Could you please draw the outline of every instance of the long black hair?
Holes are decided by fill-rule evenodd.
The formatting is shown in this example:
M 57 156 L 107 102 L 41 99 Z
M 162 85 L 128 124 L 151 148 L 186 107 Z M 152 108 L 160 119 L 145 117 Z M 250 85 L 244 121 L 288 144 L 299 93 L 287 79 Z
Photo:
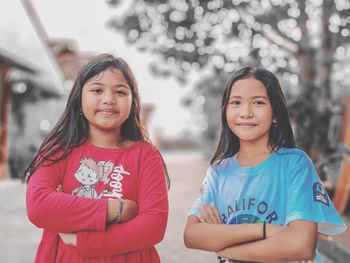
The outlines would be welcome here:
M 40 165 L 44 163 L 49 165 L 57 162 L 63 159 L 76 147 L 84 143 L 88 138 L 89 132 L 87 119 L 81 114 L 82 110 L 82 105 L 81 101 L 82 89 L 85 83 L 100 73 L 110 68 L 117 69 L 121 71 L 130 88 L 132 95 L 132 102 L 130 114 L 127 120 L 122 124 L 121 131 L 122 136 L 132 141 L 145 141 L 150 142 L 147 131 L 142 125 L 140 119 L 140 100 L 136 81 L 130 68 L 126 62 L 122 59 L 109 54 L 101 54 L 93 59 L 80 69 L 76 80 L 70 92 L 66 106 L 64 111 L 56 124 L 49 133 L 41 145 L 36 155 L 25 171 L 24 177 L 27 181 L 33 173 Z
M 226 115 L 226 111 L 232 87 L 237 80 L 253 78 L 263 83 L 267 91 L 267 94 L 271 104 L 273 113 L 273 117 L 277 122 L 271 126 L 269 132 L 269 144 L 272 148 L 273 151 L 277 151 L 281 147 L 291 148 L 295 147 L 295 142 L 284 95 L 283 94 L 281 87 L 277 78 L 273 73 L 263 68 L 244 67 L 236 71 L 230 78 L 226 84 L 222 100 L 221 109 L 221 133 L 218 145 L 213 157 L 212 158 L 210 164 L 220 163 L 224 159 L 232 156 L 238 152 L 240 148 L 239 138 L 231 131 L 228 125 Z

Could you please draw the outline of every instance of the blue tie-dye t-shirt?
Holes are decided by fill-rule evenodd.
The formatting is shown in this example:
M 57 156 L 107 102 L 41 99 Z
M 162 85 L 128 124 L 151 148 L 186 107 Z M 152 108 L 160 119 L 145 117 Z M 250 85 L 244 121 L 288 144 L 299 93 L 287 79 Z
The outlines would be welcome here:
M 206 177 L 202 185 L 200 196 L 192 207 L 190 215 L 199 215 L 199 207 L 202 202 L 209 204 L 213 202 L 218 209 L 224 224 L 244 224 L 264 222 L 286 226 L 291 222 L 297 220 L 306 220 L 318 223 L 318 232 L 329 235 L 345 232 L 346 227 L 329 198 L 316 172 L 313 164 L 309 157 L 302 151 L 294 148 L 282 148 L 270 155 L 266 160 L 255 166 L 247 167 L 240 166 L 235 156 L 225 159 L 218 165 L 213 165 L 208 169 Z M 225 260 L 219 258 L 219 262 L 230 262 Z

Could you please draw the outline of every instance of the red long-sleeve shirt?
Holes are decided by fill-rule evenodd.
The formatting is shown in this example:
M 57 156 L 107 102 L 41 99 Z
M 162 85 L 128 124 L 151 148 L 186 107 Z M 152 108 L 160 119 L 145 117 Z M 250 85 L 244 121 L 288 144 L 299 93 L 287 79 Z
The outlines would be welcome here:
M 149 263 L 161 262 L 154 246 L 163 239 L 167 222 L 168 210 L 167 192 L 162 159 L 158 151 L 150 143 L 140 142 L 135 142 L 129 148 L 120 149 L 100 148 L 88 142 L 74 149 L 66 159 L 52 165 L 39 167 L 30 178 L 27 189 L 27 211 L 29 219 L 37 226 L 44 229 L 42 239 L 39 246 L 35 262 L 97 262 Z M 138 205 L 138 215 L 128 222 L 106 226 L 107 204 L 107 198 L 119 198 L 135 200 Z M 77 233 L 77 247 L 64 244 L 57 233 L 73 233 Z M 57 185 L 62 185 L 63 192 L 56 192 Z

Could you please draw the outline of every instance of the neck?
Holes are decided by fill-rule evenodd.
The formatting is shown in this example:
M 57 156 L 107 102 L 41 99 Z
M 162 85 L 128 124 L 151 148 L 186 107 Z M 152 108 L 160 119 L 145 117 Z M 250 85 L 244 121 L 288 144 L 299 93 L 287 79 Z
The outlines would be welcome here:
M 270 145 L 260 145 L 262 146 L 252 144 L 252 145 L 243 144 L 243 146 L 241 143 L 240 148 L 237 154 L 241 156 L 241 157 L 245 157 L 250 158 L 248 157 L 253 157 L 272 152 L 272 149 Z
M 123 139 L 120 133 L 120 130 L 116 131 L 117 130 L 107 131 L 103 131 L 92 129 L 90 129 L 89 134 L 89 141 L 93 144 L 100 147 L 107 148 L 120 148 L 120 144 L 122 143 Z
M 262 144 L 262 145 L 251 143 L 253 144 L 246 143 L 244 143 L 240 145 L 240 149 L 237 153 L 237 159 L 241 166 L 253 166 L 258 164 L 263 161 L 270 155 L 272 151 L 272 147 L 271 146 L 267 144 Z

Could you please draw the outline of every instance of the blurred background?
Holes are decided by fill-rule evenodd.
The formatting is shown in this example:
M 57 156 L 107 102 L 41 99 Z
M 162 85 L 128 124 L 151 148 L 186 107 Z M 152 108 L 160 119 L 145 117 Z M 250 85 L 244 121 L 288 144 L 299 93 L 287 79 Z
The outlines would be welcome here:
M 0 0 L 0 221 L 0 262 L 32 262 L 41 233 L 27 221 L 25 211 L 25 186 L 19 178 L 62 111 L 79 68 L 96 55 L 107 52 L 124 58 L 132 68 L 138 81 L 142 104 L 142 118 L 149 131 L 152 140 L 164 155 L 173 182 L 169 193 L 171 209 L 166 237 L 158 247 L 163 262 L 208 262 L 216 256 L 206 253 L 185 249 L 182 240 L 182 233 L 188 212 L 196 197 L 220 133 L 220 104 L 225 83 L 231 73 L 243 65 L 264 66 L 278 76 L 286 97 L 298 146 L 310 155 L 337 209 L 347 223 L 350 212 L 349 194 L 350 190 L 350 0 L 213 0 L 209 1 L 189 0 L 70 0 Z M 350 255 L 350 234 L 344 233 L 331 242 L 320 242 L 319 248 L 328 262 L 348 262 Z

